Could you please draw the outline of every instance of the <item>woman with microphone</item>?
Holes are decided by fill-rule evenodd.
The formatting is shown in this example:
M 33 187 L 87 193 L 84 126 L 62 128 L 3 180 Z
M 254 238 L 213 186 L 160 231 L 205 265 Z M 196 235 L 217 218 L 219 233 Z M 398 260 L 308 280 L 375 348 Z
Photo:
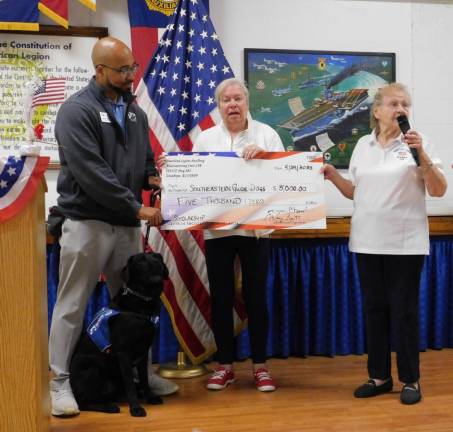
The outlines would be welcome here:
M 334 184 L 344 196 L 354 201 L 349 244 L 350 251 L 356 253 L 360 281 L 364 299 L 367 339 L 369 379 L 355 390 L 354 396 L 358 398 L 370 397 L 392 391 L 393 383 L 391 372 L 391 340 L 393 340 L 397 359 L 398 378 L 403 384 L 400 399 L 403 404 L 413 404 L 419 402 L 421 398 L 419 363 L 419 334 L 418 330 L 419 300 L 419 283 L 425 255 L 429 255 L 429 230 L 425 199 L 426 192 L 431 196 L 442 197 L 447 187 L 440 160 L 435 154 L 432 144 L 423 135 L 412 129 L 402 134 L 398 121 L 404 124 L 404 116 L 410 116 L 411 98 L 405 86 L 398 83 L 392 83 L 378 90 L 371 108 L 372 133 L 361 138 L 354 149 L 349 166 L 349 179 L 344 178 L 332 165 L 323 165 L 324 176 Z M 411 152 L 416 153 L 419 161 L 418 167 Z

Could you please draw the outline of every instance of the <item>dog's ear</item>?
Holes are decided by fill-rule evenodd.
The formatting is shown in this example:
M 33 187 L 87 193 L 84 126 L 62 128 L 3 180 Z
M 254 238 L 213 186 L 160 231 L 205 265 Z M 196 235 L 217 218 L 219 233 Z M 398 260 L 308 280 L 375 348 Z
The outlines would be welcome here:
M 133 265 L 133 264 L 136 259 L 138 255 L 140 255 L 142 254 L 137 254 L 137 255 L 133 255 L 129 257 L 126 266 L 122 269 L 120 277 L 126 283 L 128 283 L 130 279 L 131 274 L 130 273 L 130 269 Z
M 163 262 L 163 258 L 161 254 L 156 252 L 153 252 L 153 255 L 154 257 L 162 262 Z
M 162 276 L 158 275 L 154 275 L 149 278 L 149 282 L 152 284 L 158 284 L 163 281 L 161 280 L 163 279 Z
M 162 266 L 162 271 L 163 269 L 162 275 L 163 279 L 168 279 L 169 275 L 169 272 L 167 267 L 165 263 L 164 262 L 162 255 L 159 253 L 154 253 L 155 258 L 156 258 L 161 262 Z

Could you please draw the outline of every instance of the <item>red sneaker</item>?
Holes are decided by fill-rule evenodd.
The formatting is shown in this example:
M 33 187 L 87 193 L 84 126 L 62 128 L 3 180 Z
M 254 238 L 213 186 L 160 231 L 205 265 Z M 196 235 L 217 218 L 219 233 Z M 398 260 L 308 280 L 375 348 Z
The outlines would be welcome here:
M 261 391 L 266 392 L 275 391 L 276 387 L 274 382 L 270 374 L 267 369 L 263 368 L 260 368 L 254 372 L 255 384 L 258 390 Z
M 234 372 L 223 367 L 218 367 L 214 372 L 210 378 L 208 379 L 207 388 L 213 390 L 221 390 L 227 387 L 227 386 L 235 381 Z

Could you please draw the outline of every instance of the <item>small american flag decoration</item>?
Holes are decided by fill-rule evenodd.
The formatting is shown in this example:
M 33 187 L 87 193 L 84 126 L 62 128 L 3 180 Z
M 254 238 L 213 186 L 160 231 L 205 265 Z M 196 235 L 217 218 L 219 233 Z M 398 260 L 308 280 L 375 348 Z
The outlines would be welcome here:
M 65 78 L 47 78 L 38 85 L 35 90 L 33 95 L 32 102 L 32 107 L 35 107 L 39 105 L 58 104 L 64 102 L 65 98 Z

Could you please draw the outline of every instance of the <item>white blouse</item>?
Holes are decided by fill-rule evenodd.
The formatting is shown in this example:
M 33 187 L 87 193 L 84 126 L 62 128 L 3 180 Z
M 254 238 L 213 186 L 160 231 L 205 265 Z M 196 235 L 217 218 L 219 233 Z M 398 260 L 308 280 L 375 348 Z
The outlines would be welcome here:
M 350 179 L 355 187 L 354 194 L 354 208 L 351 220 L 351 230 L 349 244 L 350 251 L 358 253 L 400 255 L 429 255 L 429 230 L 425 198 L 425 185 L 420 171 L 417 167 L 408 146 L 402 140 L 402 135 L 385 148 L 379 144 L 374 132 L 370 135 L 364 136 L 358 141 L 351 158 L 349 170 Z M 434 153 L 433 145 L 422 136 L 424 149 L 435 166 L 442 170 L 442 163 Z
M 249 116 L 247 129 L 241 132 L 232 140 L 229 132 L 223 122 L 213 127 L 202 132 L 197 138 L 193 147 L 192 151 L 197 152 L 207 152 L 211 151 L 224 152 L 232 151 L 241 155 L 245 146 L 253 144 L 258 146 L 267 151 L 272 152 L 285 151 L 284 147 L 280 138 L 276 131 L 266 124 L 253 120 Z M 204 230 L 204 236 L 206 240 L 236 235 L 251 237 L 266 236 L 273 230 Z

